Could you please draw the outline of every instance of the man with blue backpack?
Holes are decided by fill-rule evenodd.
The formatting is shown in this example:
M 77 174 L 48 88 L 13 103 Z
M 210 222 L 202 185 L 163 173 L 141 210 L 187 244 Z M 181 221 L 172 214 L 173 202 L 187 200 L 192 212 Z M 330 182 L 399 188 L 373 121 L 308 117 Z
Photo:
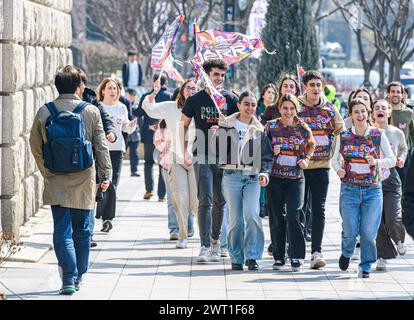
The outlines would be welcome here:
M 87 271 L 90 247 L 89 217 L 94 206 L 97 186 L 96 182 L 95 163 L 92 152 L 92 147 L 95 155 L 97 170 L 101 182 L 99 186 L 104 192 L 111 183 L 102 177 L 112 177 L 111 161 L 99 111 L 96 107 L 84 102 L 75 93 L 79 87 L 83 85 L 80 74 L 73 66 L 68 66 L 58 71 L 55 77 L 55 84 L 59 94 L 56 100 L 41 107 L 37 113 L 31 130 L 30 139 L 31 150 L 44 180 L 44 187 L 43 200 L 45 205 L 51 205 L 54 225 L 53 243 L 62 277 L 62 287 L 60 294 L 70 295 L 79 290 L 83 274 Z

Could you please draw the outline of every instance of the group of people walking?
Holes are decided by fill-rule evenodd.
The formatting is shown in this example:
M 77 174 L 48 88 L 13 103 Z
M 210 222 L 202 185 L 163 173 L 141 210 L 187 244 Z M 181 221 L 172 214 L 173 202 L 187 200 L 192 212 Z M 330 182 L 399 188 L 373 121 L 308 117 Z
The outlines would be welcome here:
M 200 252 L 196 259 L 198 263 L 217 262 L 228 253 L 220 245 L 220 238 L 227 241 L 232 270 L 258 270 L 264 249 L 264 233 L 261 218 L 268 214 L 272 246 L 270 250 L 274 259 L 273 270 L 283 270 L 289 259 L 292 272 L 300 271 L 306 255 L 307 226 L 311 242 L 310 268 L 320 269 L 326 266 L 322 247 L 325 223 L 325 207 L 328 194 L 330 167 L 334 169 L 341 181 L 339 209 L 342 220 L 342 243 L 338 263 L 341 270 L 347 270 L 358 243 L 360 248 L 359 277 L 368 278 L 375 261 L 377 270 L 387 271 L 386 261 L 406 253 L 405 230 L 413 237 L 414 219 L 414 188 L 408 176 L 414 177 L 414 161 L 409 161 L 414 139 L 414 114 L 403 102 L 403 86 L 397 82 L 389 83 L 387 99 L 374 100 L 367 89 L 358 89 L 351 93 L 348 104 L 348 117 L 344 121 L 338 110 L 323 94 L 323 78 L 317 70 L 307 71 L 303 77 L 303 95 L 295 75 L 283 74 L 277 84 L 269 84 L 262 89 L 259 99 L 249 91 L 236 94 L 223 88 L 227 66 L 220 58 L 205 61 L 203 66 L 212 84 L 226 100 L 224 107 L 219 108 L 209 87 L 200 88 L 196 80 L 188 79 L 177 91 L 174 100 L 166 99 L 165 75 L 154 75 L 152 90 L 142 97 L 138 107 L 131 110 L 132 115 L 156 120 L 153 124 L 154 137 L 145 148 L 145 167 L 154 165 L 154 149 L 158 150 L 160 168 L 168 198 L 169 222 L 176 221 L 173 240 L 177 240 L 176 249 L 185 249 L 194 232 L 193 216 L 197 217 L 200 240 Z M 91 238 L 90 221 L 95 215 L 104 217 L 103 232 L 111 228 L 114 215 L 107 217 L 108 206 L 115 205 L 108 193 L 112 186 L 115 200 L 125 146 L 122 132 L 133 133 L 138 122 L 130 118 L 128 108 L 120 102 L 120 86 L 115 79 L 107 78 L 97 89 L 98 110 L 94 105 L 87 104 L 80 113 L 84 123 L 86 137 L 93 147 L 95 160 L 85 170 L 56 172 L 45 165 L 44 145 L 48 143 L 50 120 L 47 105 L 37 112 L 30 139 L 33 154 L 45 180 L 45 204 L 52 205 L 54 224 L 54 245 L 62 275 L 62 294 L 71 294 L 80 288 L 82 277 L 86 271 Z M 60 95 L 54 103 L 59 111 L 74 113 L 85 92 L 86 76 L 79 70 L 69 66 L 57 72 L 55 83 Z M 103 205 L 93 214 L 96 184 L 105 193 Z M 146 199 L 151 199 L 152 186 L 147 186 Z M 109 117 L 113 123 L 102 127 L 103 120 Z M 222 223 L 228 212 L 228 226 Z

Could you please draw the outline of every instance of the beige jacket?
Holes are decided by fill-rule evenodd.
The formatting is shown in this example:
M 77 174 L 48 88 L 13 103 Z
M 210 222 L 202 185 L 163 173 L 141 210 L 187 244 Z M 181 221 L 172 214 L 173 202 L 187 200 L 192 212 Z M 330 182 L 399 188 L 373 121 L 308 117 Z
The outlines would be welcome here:
M 335 124 L 335 128 L 333 134 L 336 136 L 345 129 L 345 126 L 344 121 L 342 117 L 336 108 L 334 108 L 335 114 L 335 118 L 334 120 Z M 318 169 L 323 169 L 321 168 L 329 169 L 330 167 L 330 161 L 328 160 L 319 160 L 317 161 L 311 160 L 307 169 L 305 170 Z M 299 102 L 305 106 L 311 107 L 313 105 L 307 100 L 306 93 L 305 95 L 298 98 Z M 319 106 L 322 107 L 328 102 L 327 98 L 323 95 L 322 94 L 321 99 Z M 334 153 L 334 144 L 333 142 L 331 149 L 330 157 L 331 159 Z
M 46 106 L 42 106 L 37 113 L 31 130 L 30 139 L 30 147 L 38 167 L 44 179 L 44 186 L 43 201 L 45 205 L 59 205 L 63 207 L 79 209 L 90 210 L 94 208 L 95 198 L 97 185 L 96 184 L 95 160 L 98 166 L 98 171 L 101 178 L 105 175 L 110 178 L 112 177 L 112 167 L 99 110 L 95 106 L 91 105 L 85 108 L 81 114 L 84 120 L 87 137 L 92 144 L 94 150 L 95 158 L 94 164 L 89 168 L 80 172 L 65 174 L 54 174 L 44 167 L 44 161 L 42 148 L 46 140 L 45 123 L 50 114 Z M 81 101 L 80 98 L 73 94 L 61 94 L 54 102 L 59 111 L 73 111 Z

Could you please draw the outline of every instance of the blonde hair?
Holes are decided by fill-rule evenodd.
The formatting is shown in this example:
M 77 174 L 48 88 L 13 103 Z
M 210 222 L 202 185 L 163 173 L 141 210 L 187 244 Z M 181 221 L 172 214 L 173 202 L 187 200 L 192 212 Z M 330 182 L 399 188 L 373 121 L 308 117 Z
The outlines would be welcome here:
M 102 102 L 104 100 L 103 89 L 104 91 L 106 87 L 109 82 L 113 82 L 115 85 L 117 92 L 116 101 L 120 101 L 119 100 L 121 93 L 120 89 L 116 80 L 112 78 L 109 77 L 102 80 L 102 81 L 97 88 L 97 97 L 98 101 Z

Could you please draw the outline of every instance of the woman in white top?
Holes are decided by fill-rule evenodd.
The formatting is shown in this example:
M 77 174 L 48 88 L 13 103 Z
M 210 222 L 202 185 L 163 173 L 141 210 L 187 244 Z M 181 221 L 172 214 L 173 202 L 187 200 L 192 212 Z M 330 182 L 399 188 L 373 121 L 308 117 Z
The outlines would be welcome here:
M 155 96 L 159 89 L 160 85 L 155 82 L 154 89 L 154 93 L 147 96 L 143 102 L 143 108 L 150 117 L 157 119 L 164 119 L 166 123 L 166 128 L 171 138 L 171 144 L 168 149 L 167 159 L 169 170 L 169 181 L 172 192 L 173 203 L 175 208 L 179 227 L 179 238 L 176 247 L 183 249 L 187 247 L 188 229 L 188 216 L 191 209 L 194 213 L 198 212 L 198 208 L 197 185 L 193 165 L 185 165 L 184 158 L 180 142 L 180 124 L 182 112 L 181 111 L 187 98 L 196 92 L 196 84 L 192 81 L 186 81 L 181 88 L 176 101 L 171 101 L 155 103 Z M 190 126 L 187 149 L 188 154 L 192 154 L 192 143 L 196 134 L 193 121 Z
M 113 171 L 112 180 L 111 178 L 112 184 L 115 190 L 119 183 L 120 176 L 123 158 L 123 154 L 125 151 L 125 143 L 121 131 L 131 134 L 136 128 L 136 120 L 128 121 L 128 112 L 126 106 L 119 101 L 120 95 L 120 90 L 114 79 L 110 78 L 105 78 L 98 87 L 97 92 L 97 97 L 106 113 L 108 113 L 116 128 L 116 136 L 121 137 L 112 143 L 108 143 Z M 103 227 L 101 231 L 108 232 L 112 229 L 112 225 L 111 221 L 114 217 L 115 212 L 108 212 L 107 208 L 102 208 L 103 212 L 98 209 L 97 216 L 102 217 L 103 221 Z M 114 196 L 112 201 L 116 201 L 116 197 Z
M 379 129 L 370 126 L 368 122 L 370 109 L 362 99 L 353 99 L 348 106 L 353 125 L 350 129 L 343 132 L 337 137 L 334 155 L 332 159 L 332 166 L 342 180 L 339 205 L 342 222 L 342 244 L 341 249 L 342 253 L 339 262 L 340 269 L 344 271 L 348 268 L 350 260 L 354 252 L 357 236 L 360 235 L 361 251 L 361 262 L 359 266 L 359 277 L 368 278 L 370 274 L 372 264 L 377 261 L 376 239 L 381 220 L 383 203 L 383 197 L 381 185 L 380 169 L 394 167 L 396 160 L 385 133 Z
M 406 253 L 405 240 L 405 229 L 402 222 L 402 213 L 401 202 L 402 190 L 401 181 L 395 166 L 403 168 L 408 153 L 408 149 L 403 131 L 396 127 L 389 124 L 391 119 L 392 109 L 389 103 L 385 100 L 374 101 L 372 118 L 376 127 L 383 129 L 390 143 L 392 151 L 397 158 L 393 168 L 385 170 L 382 184 L 383 196 L 383 208 L 381 224 L 378 233 L 376 242 L 378 259 L 376 267 L 377 271 L 387 271 L 387 259 L 391 259 L 396 258 L 397 254 L 403 255 Z M 393 241 L 398 246 L 396 251 Z

